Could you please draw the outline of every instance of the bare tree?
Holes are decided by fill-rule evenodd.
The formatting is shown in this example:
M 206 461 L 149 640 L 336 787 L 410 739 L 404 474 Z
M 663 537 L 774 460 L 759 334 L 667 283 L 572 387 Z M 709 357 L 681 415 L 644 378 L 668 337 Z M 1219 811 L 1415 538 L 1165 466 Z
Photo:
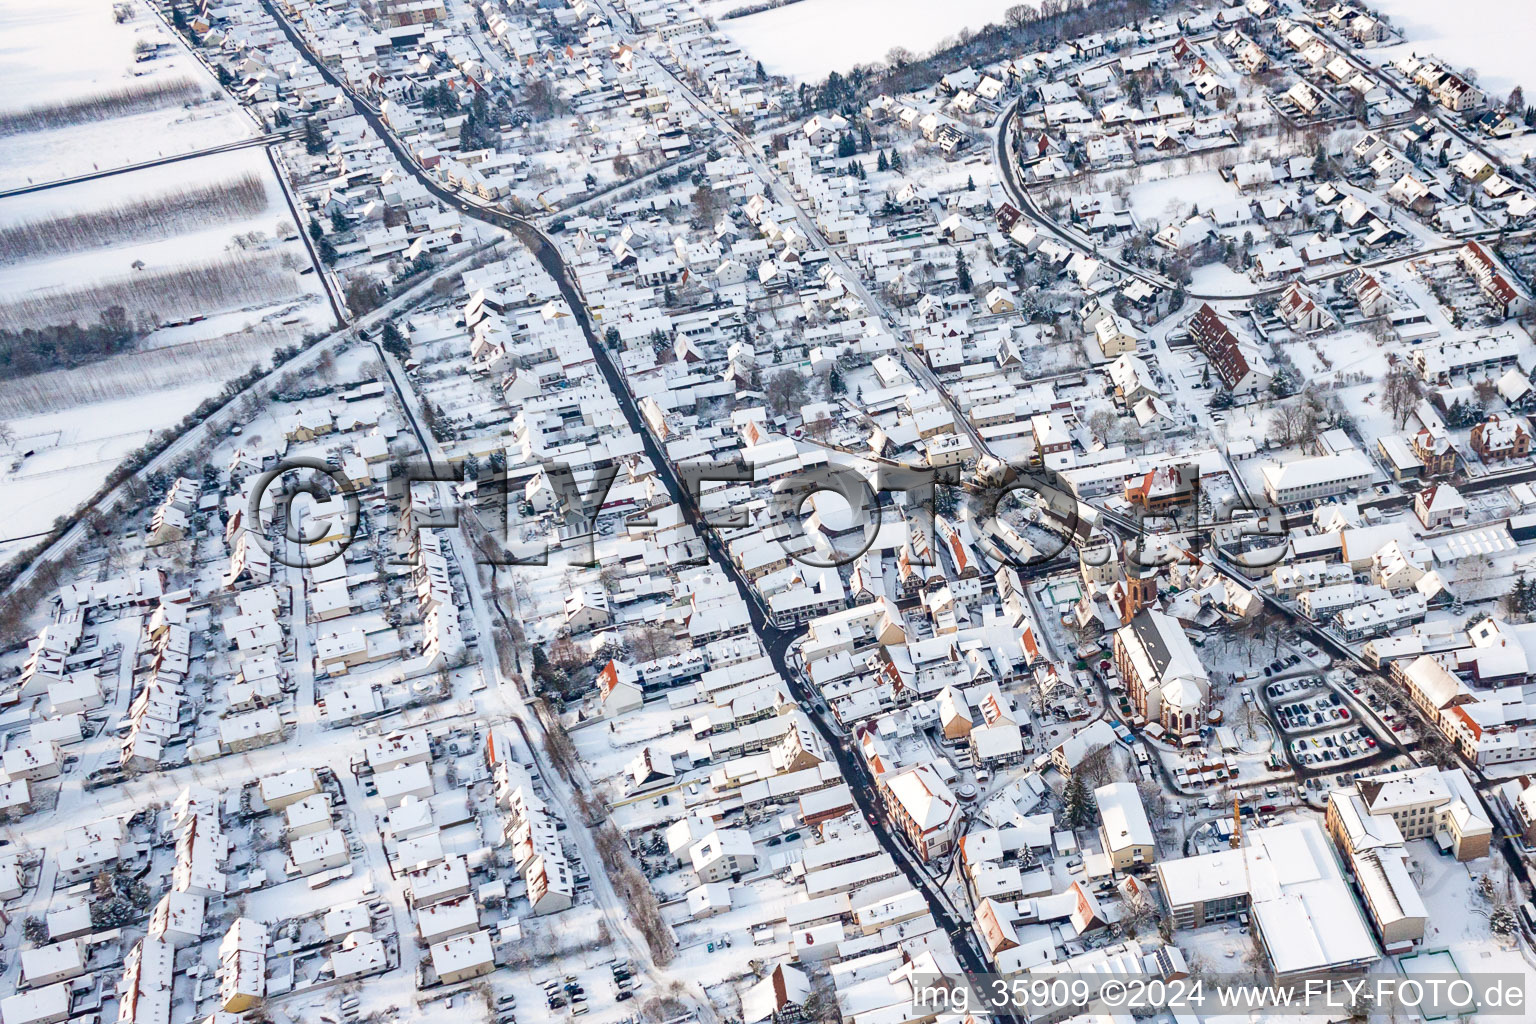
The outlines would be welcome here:
M 632 654 L 640 661 L 651 661 L 668 656 L 676 650 L 676 641 L 671 631 L 659 626 L 647 624 L 634 627 L 627 634 L 626 641 Z
M 1088 426 L 1096 438 L 1108 444 L 1113 441 L 1120 425 L 1120 418 L 1112 409 L 1102 408 L 1092 413 L 1088 418 Z
M 1422 394 L 1420 382 L 1411 369 L 1405 364 L 1400 363 L 1390 368 L 1383 379 L 1383 398 L 1385 406 L 1394 419 L 1394 423 L 1400 427 Z
M 785 369 L 778 372 L 769 379 L 765 391 L 770 409 L 777 415 L 785 415 L 804 401 L 805 394 L 805 382 L 802 376 L 792 369 Z
M 1268 435 L 1271 440 L 1281 446 L 1291 446 L 1302 436 L 1303 418 L 1299 403 L 1287 402 L 1274 407 L 1271 414 Z
M 1093 787 L 1099 787 L 1114 781 L 1117 773 L 1110 746 L 1100 745 L 1089 751 L 1082 759 L 1073 774 L 1080 775 L 1085 783 Z

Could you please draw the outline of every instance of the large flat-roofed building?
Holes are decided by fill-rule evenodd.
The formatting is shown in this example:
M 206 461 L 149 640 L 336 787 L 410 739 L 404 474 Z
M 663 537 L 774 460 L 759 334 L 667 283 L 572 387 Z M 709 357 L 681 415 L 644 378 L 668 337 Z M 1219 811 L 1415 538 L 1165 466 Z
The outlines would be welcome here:
M 1358 450 L 1298 459 L 1281 464 L 1265 465 L 1261 471 L 1267 498 L 1276 505 L 1286 505 L 1305 500 L 1321 499 L 1354 492 L 1370 484 L 1376 474 L 1369 460 Z
M 1278 978 L 1290 978 L 1362 968 L 1382 955 L 1334 856 L 1326 835 L 1315 822 L 1307 820 L 1245 831 L 1243 847 L 1157 864 L 1155 871 L 1177 927 L 1196 928 L 1246 912 L 1251 914 L 1256 934 Z
M 1412 879 L 1407 852 L 1401 846 L 1373 848 L 1350 856 L 1350 863 L 1367 909 L 1385 950 L 1391 955 L 1409 951 L 1423 939 L 1427 922 L 1427 909 Z

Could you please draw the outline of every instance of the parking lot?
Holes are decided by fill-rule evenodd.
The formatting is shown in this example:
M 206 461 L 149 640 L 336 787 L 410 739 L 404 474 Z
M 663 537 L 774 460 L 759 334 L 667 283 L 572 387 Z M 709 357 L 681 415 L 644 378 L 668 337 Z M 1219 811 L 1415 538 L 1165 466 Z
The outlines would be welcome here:
M 1290 742 L 1291 752 L 1301 764 L 1309 766 L 1326 765 L 1330 763 L 1343 763 L 1376 754 L 1378 741 L 1359 725 L 1342 730 L 1297 738 Z
M 1282 658 L 1278 658 L 1262 668 L 1262 675 L 1265 680 L 1282 674 L 1287 670 L 1300 664 L 1302 659 L 1300 654 L 1292 653 Z
M 1383 753 L 1378 736 L 1373 734 L 1374 726 L 1359 718 L 1357 709 L 1347 704 L 1333 674 L 1297 673 L 1293 678 L 1281 678 L 1292 665 L 1289 657 L 1265 667 L 1270 679 L 1260 690 L 1267 705 L 1271 719 L 1283 735 L 1287 753 L 1293 764 L 1302 772 L 1327 771 L 1335 767 L 1360 766 L 1377 761 Z M 1373 696 L 1355 690 L 1360 699 L 1366 700 Z M 1356 685 L 1346 677 L 1340 685 Z
M 1329 688 L 1317 676 L 1273 684 L 1265 688 L 1278 725 L 1287 732 L 1305 732 L 1328 727 L 1351 720 L 1351 711 L 1343 705 L 1341 696 Z

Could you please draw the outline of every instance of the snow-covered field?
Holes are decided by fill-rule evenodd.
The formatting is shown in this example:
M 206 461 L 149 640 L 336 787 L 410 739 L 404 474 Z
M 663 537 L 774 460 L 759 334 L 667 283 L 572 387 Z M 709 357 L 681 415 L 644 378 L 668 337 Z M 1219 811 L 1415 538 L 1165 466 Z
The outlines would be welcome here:
M 0 38 L 6 41 L 0 66 L 0 112 L 11 113 L 40 104 L 83 100 L 125 88 L 187 80 L 201 87 L 208 98 L 192 104 L 177 103 L 125 116 L 7 135 L 0 149 L 0 188 L 68 177 L 184 153 L 257 135 L 255 123 L 235 102 L 220 91 L 214 78 L 144 3 L 131 3 L 132 18 L 121 24 L 115 22 L 110 0 L 12 0 L 0 6 Z M 152 59 L 136 61 L 135 47 L 141 42 L 160 46 Z
M 964 28 L 973 29 L 1003 21 L 1005 11 L 1018 0 L 951 0 L 947 4 L 926 0 L 881 0 L 877 5 L 865 0 L 802 0 L 787 6 L 737 19 L 720 19 L 717 26 L 765 64 L 766 71 L 808 81 L 819 81 L 832 71 L 846 72 L 854 65 L 881 61 L 893 48 L 900 47 L 923 56 Z
M 1475 69 L 1480 87 L 1494 93 L 1507 93 L 1513 86 L 1536 87 L 1536 76 L 1530 73 L 1530 44 L 1536 36 L 1536 6 L 1504 0 L 1464 0 L 1452 9 L 1433 0 L 1375 0 L 1370 6 L 1390 17 L 1392 24 L 1404 34 L 1405 44 L 1374 51 L 1374 55 L 1389 61 L 1401 52 L 1434 53 L 1457 67 Z
M 84 214 L 162 197 L 183 190 L 238 181 L 254 175 L 266 189 L 266 207 L 248 216 L 232 220 L 223 216 L 188 216 L 182 223 L 156 225 L 115 244 L 36 257 L 20 264 L 6 264 L 0 283 L 0 303 L 34 291 L 58 288 L 63 281 L 79 286 L 100 279 L 216 259 L 236 252 L 251 251 L 280 237 L 294 237 L 294 241 L 273 246 L 300 270 L 310 262 L 279 185 L 261 148 L 252 148 L 109 177 L 31 194 L 0 199 L 0 227 L 53 217 Z M 309 275 L 304 289 L 323 299 L 314 275 Z M 246 235 L 254 244 L 243 250 L 234 239 Z
M 0 110 L 14 110 L 42 100 L 53 102 L 82 98 L 121 86 L 135 66 L 134 46 L 141 34 L 154 40 L 153 28 L 163 25 L 142 5 L 136 5 L 135 18 L 122 25 L 115 24 L 112 0 L 13 0 L 0 7 L 0 32 L 8 41 L 0 67 Z M 170 34 L 161 32 L 168 42 Z
M 15 452 L 0 456 L 0 491 L 6 498 L 5 526 L 0 531 L 0 560 L 31 543 L 28 537 L 48 531 L 56 517 L 67 514 L 99 487 L 108 473 L 122 458 L 148 441 L 153 432 L 176 422 L 222 386 L 219 380 L 205 379 L 200 382 L 155 392 L 151 402 L 141 396 L 56 412 L 6 420 L 16 439 Z M 30 450 L 37 454 L 23 458 L 20 454 Z
M 1239 200 L 1239 193 L 1216 172 L 1212 170 L 1194 174 L 1166 177 L 1142 181 L 1131 188 L 1129 199 L 1130 208 L 1138 223 L 1145 225 L 1150 221 L 1156 221 L 1159 226 L 1166 226 L 1209 206 L 1233 204 Z
M 0 450 L 0 492 L 7 500 L 0 559 L 11 556 L 96 490 L 114 466 L 158 431 L 177 422 L 228 379 L 270 359 L 272 350 L 328 326 L 332 317 L 317 275 L 300 273 L 311 262 L 264 150 L 254 147 L 0 199 L 0 228 L 71 216 L 92 218 L 89 231 L 72 224 L 55 224 L 44 240 L 9 249 L 0 269 L 0 306 L 67 290 L 69 301 L 51 299 L 34 311 L 46 323 L 93 320 L 99 306 L 111 305 L 95 287 L 111 284 L 119 297 L 132 283 L 188 265 L 247 258 L 238 282 L 216 299 L 206 291 L 161 294 L 163 305 L 130 306 L 130 317 L 156 314 L 159 321 L 204 317 L 199 323 L 159 330 L 140 340 L 138 351 L 75 368 L 0 383 L 0 419 L 16 437 L 14 447 Z M 150 83 L 193 82 L 208 98 L 188 105 L 178 102 L 118 117 L 100 116 L 44 130 L 11 132 L 0 146 L 0 188 L 85 174 L 252 137 L 258 128 L 144 2 L 130 2 L 131 19 L 117 24 L 110 0 L 18 0 L 0 6 L 0 37 L 6 40 L 0 65 L 0 113 L 80 100 Z M 105 227 L 108 213 L 136 203 L 244 181 L 246 199 L 215 211 L 206 204 L 185 202 L 171 215 L 137 213 L 123 228 Z M 153 60 L 136 61 L 134 49 L 141 43 L 156 45 Z M 21 306 L 11 305 L 11 327 L 23 326 Z

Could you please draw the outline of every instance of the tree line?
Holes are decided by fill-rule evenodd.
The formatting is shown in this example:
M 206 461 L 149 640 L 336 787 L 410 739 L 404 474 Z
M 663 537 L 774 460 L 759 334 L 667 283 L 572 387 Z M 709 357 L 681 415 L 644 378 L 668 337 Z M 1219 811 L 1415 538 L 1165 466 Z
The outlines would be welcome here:
M 259 175 L 248 173 L 228 180 L 171 191 L 104 208 L 35 219 L 0 228 L 0 263 L 20 261 L 36 256 L 76 252 L 127 241 L 171 237 L 183 228 L 246 219 L 261 213 L 268 207 L 267 189 Z
M 1091 4 L 1084 0 L 1043 0 L 1038 6 L 1027 3 L 1016 4 L 1005 12 L 1005 24 L 991 24 L 973 32 L 965 29 L 924 57 L 898 46 L 890 50 L 882 63 L 855 66 L 845 75 L 834 71 L 820 86 L 802 85 L 799 98 L 806 109 L 835 109 L 851 115 L 864 100 L 883 93 L 898 95 L 928 88 L 938 75 L 963 66 L 980 65 L 1042 47 L 1047 43 L 1139 22 L 1156 12 L 1152 0 L 1100 0 Z
M 299 293 L 296 277 L 279 254 L 253 256 L 236 254 L 216 259 L 144 271 L 76 287 L 64 287 L 26 294 L 0 305 L 0 323 L 17 329 L 24 325 L 45 329 L 49 325 L 67 324 L 99 316 L 103 310 L 121 305 L 132 320 L 155 323 L 263 303 L 274 303 Z
M 111 91 L 77 99 L 36 105 L 0 115 L 0 136 L 63 127 L 126 116 L 180 103 L 187 103 L 203 99 L 206 95 L 202 87 L 188 77 L 164 81 L 133 84 Z
M 0 328 L 0 379 L 12 379 L 63 367 L 73 367 L 125 351 L 133 345 L 135 333 L 123 306 L 112 306 L 103 310 L 96 322 L 83 326 L 74 322 L 38 328 L 30 327 L 20 329 Z

